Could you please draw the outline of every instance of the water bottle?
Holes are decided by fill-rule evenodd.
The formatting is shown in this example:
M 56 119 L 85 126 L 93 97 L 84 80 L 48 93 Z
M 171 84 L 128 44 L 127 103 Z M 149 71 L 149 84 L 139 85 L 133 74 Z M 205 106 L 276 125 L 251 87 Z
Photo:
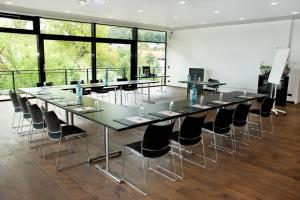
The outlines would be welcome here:
M 140 111 L 139 115 L 142 117 L 145 116 L 145 110 L 144 106 L 141 105 L 140 108 L 139 113 Z
M 169 111 L 172 111 L 173 109 L 174 102 L 172 100 L 169 105 Z
M 193 84 L 192 89 L 192 102 L 196 102 L 197 94 L 197 90 L 195 84 Z
M 191 78 L 190 74 L 188 74 L 187 79 L 188 84 L 190 81 L 191 83 Z
M 80 81 L 78 81 L 76 87 L 76 96 L 81 97 L 82 97 L 82 90 L 81 86 Z
M 219 101 L 223 101 L 223 93 L 221 92 L 219 96 Z

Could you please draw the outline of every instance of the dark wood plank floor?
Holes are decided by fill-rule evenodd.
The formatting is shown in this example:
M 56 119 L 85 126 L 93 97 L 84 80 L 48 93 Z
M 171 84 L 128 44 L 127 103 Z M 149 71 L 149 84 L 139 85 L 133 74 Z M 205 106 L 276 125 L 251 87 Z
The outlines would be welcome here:
M 232 156 L 226 153 L 220 152 L 218 163 L 207 162 L 207 168 L 200 168 L 184 161 L 185 178 L 176 182 L 172 182 L 155 174 L 150 173 L 150 196 L 145 197 L 125 184 L 116 183 L 101 173 L 92 165 L 84 165 L 61 172 L 57 172 L 54 168 L 54 159 L 45 160 L 39 157 L 37 148 L 30 148 L 27 142 L 27 137 L 22 137 L 16 134 L 16 130 L 11 128 L 12 107 L 10 102 L 0 102 L 0 200 L 28 199 L 33 200 L 60 200 L 99 199 L 103 200 L 130 199 L 168 199 L 172 200 L 195 199 L 227 199 L 296 200 L 300 199 L 300 105 L 289 105 L 283 109 L 287 111 L 287 116 L 274 117 L 275 135 L 266 134 L 264 140 L 251 138 L 249 146 L 238 145 L 236 154 Z M 76 124 L 89 132 L 89 145 L 92 156 L 103 153 L 103 127 L 81 118 L 75 118 Z M 137 140 L 142 137 L 144 128 L 118 133 L 111 131 L 111 150 L 117 150 L 124 144 Z M 126 161 L 126 167 L 125 174 L 127 178 L 143 186 L 143 180 L 141 163 L 136 157 L 129 157 Z M 84 143 L 77 141 L 72 144 L 77 153 L 61 157 L 61 165 L 84 159 Z M 112 170 L 119 174 L 121 173 L 121 158 L 112 160 Z M 185 90 L 169 88 L 169 95 L 185 97 Z M 163 160 L 165 166 L 169 168 L 169 156 Z M 206 146 L 207 153 L 212 155 L 213 151 Z M 51 149 L 55 151 L 56 145 L 51 145 Z M 39 139 L 40 135 L 35 135 L 33 139 Z M 205 136 L 205 141 L 209 141 L 209 136 Z M 209 113 L 210 118 L 215 113 Z M 37 145 L 35 142 L 32 146 Z M 57 113 L 61 112 L 57 109 Z M 267 125 L 267 129 L 271 128 Z

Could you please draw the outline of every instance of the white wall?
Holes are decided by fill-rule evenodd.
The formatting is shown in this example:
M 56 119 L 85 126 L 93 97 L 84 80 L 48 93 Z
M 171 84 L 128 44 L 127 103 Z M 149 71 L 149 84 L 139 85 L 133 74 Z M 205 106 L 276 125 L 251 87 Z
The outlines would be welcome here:
M 205 81 L 210 77 L 219 79 L 222 83 L 226 81 L 227 85 L 222 87 L 222 91 L 241 89 L 245 89 L 251 91 L 257 91 L 257 87 L 259 71 L 259 64 L 263 61 L 271 65 L 275 54 L 276 47 L 288 47 L 290 34 L 291 20 L 280 21 L 259 23 L 203 28 L 176 31 L 169 35 L 167 54 L 167 66 L 171 67 L 167 69 L 167 74 L 171 76 L 169 79 L 169 85 L 185 87 L 185 84 L 179 84 L 178 81 L 187 79 L 188 67 L 197 67 L 205 69 Z M 293 48 L 297 48 L 297 51 L 293 51 L 292 59 L 298 59 L 299 66 L 300 38 L 300 23 L 298 20 L 294 30 L 294 37 L 299 34 L 293 43 Z
M 300 101 L 300 20 L 295 20 L 293 23 L 291 39 L 291 51 L 289 60 L 291 61 L 291 71 L 289 76 L 290 76 L 289 88 L 288 92 L 292 94 L 293 94 L 293 96 L 288 98 L 289 101 L 294 101 L 295 103 L 299 103 Z

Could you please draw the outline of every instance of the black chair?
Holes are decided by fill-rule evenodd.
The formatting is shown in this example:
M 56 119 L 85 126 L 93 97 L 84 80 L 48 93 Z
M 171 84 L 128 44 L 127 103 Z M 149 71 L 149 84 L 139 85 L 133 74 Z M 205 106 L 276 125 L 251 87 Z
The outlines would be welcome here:
M 53 141 L 58 141 L 58 150 L 56 153 L 56 160 L 55 169 L 59 171 L 60 171 L 76 166 L 84 164 L 88 162 L 89 162 L 89 156 L 87 138 L 87 133 L 83 130 L 76 126 L 72 125 L 66 125 L 62 126 L 59 119 L 55 113 L 54 111 L 43 111 L 43 116 L 47 126 L 48 137 L 47 137 L 44 148 L 44 158 L 47 153 L 47 149 L 48 139 L 55 140 Z M 60 153 L 61 146 L 61 142 L 67 140 L 74 139 L 75 137 L 84 138 L 85 138 L 86 151 L 87 155 L 87 161 L 81 162 L 62 168 L 58 168 L 58 164 Z
M 172 139 L 172 141 L 176 143 L 178 146 L 180 159 L 181 163 L 182 176 L 183 178 L 183 170 L 182 161 L 183 159 L 193 164 L 203 167 L 207 166 L 206 165 L 205 153 L 204 144 L 203 138 L 201 137 L 203 124 L 206 117 L 206 115 L 199 117 L 197 117 L 187 116 L 183 121 L 181 125 L 180 130 L 178 131 L 173 132 Z M 204 161 L 204 165 L 184 157 L 182 153 L 182 151 L 202 157 Z M 202 145 L 202 155 L 194 152 L 193 150 L 189 151 L 185 149 L 184 149 L 180 146 L 189 146 L 193 147 L 201 143 Z
M 233 127 L 233 132 L 235 139 L 236 137 L 236 128 L 246 128 L 247 132 L 245 133 L 248 137 L 247 139 L 249 140 L 249 128 L 247 120 L 248 120 L 248 115 L 250 108 L 252 104 L 252 101 L 250 101 L 246 103 L 242 103 L 237 106 L 234 112 L 233 117 L 232 123 Z M 247 142 L 245 143 L 241 143 L 244 144 L 249 145 L 249 143 Z M 235 148 L 236 150 L 236 145 Z M 235 141 L 237 141 L 236 139 Z
M 106 93 L 109 98 L 109 103 L 110 101 L 110 93 L 109 95 L 110 90 L 103 87 L 92 87 L 91 90 L 91 92 L 93 92 L 97 94 L 97 100 L 98 98 L 99 93 L 101 96 L 102 101 L 103 99 L 104 95 L 105 97 L 104 93 L 105 95 Z M 99 83 L 103 81 L 101 80 L 92 80 L 90 81 L 91 85 L 93 83 Z
M 263 101 L 260 108 L 252 109 L 250 111 L 250 116 L 254 116 L 259 117 L 259 122 L 258 124 L 251 122 L 249 123 L 255 124 L 261 127 L 259 128 L 261 129 L 256 129 L 254 130 L 259 130 L 261 133 L 261 137 L 258 138 L 263 138 L 263 133 L 267 131 L 263 130 L 263 122 L 262 118 L 270 118 L 271 128 L 271 134 L 273 134 L 273 130 L 274 130 L 273 126 L 273 122 L 272 111 L 273 105 L 275 101 L 275 98 L 270 98 L 268 97 L 263 100 Z M 250 135 L 253 136 L 255 135 Z
M 53 82 L 47 82 L 46 81 L 45 86 L 53 86 L 54 85 Z M 36 87 L 42 87 L 45 85 L 42 83 L 38 83 L 40 82 L 36 83 Z
M 126 98 L 125 99 L 128 103 L 129 97 L 129 93 L 133 91 L 135 96 L 135 102 L 136 104 L 137 90 L 137 86 L 136 84 L 132 84 L 130 85 L 124 85 L 120 88 L 122 93 L 122 91 L 125 91 Z M 125 77 L 126 78 L 117 78 L 117 80 L 118 82 L 123 81 L 127 81 L 129 80 Z
M 203 128 L 206 132 L 214 134 L 213 135 L 213 141 L 211 145 L 215 148 L 215 160 L 211 159 L 215 162 L 217 161 L 217 149 L 220 150 L 224 151 L 228 153 L 233 154 L 235 150 L 235 141 L 232 129 L 231 127 L 233 115 L 235 108 L 220 108 L 216 116 L 214 121 L 212 121 L 204 123 Z M 216 136 L 219 136 L 227 138 L 229 137 L 231 141 L 232 149 L 230 149 L 226 147 L 218 145 L 217 144 Z
M 37 104 L 31 104 L 27 99 L 26 104 L 26 105 L 28 109 L 32 119 L 31 124 L 30 131 L 28 135 L 28 142 L 31 143 L 33 131 L 33 129 L 42 130 L 42 134 L 43 136 L 44 127 L 45 129 L 45 124 L 43 118 L 42 112 L 38 106 Z
M 9 93 L 10 98 L 13 105 L 14 111 L 12 123 L 12 128 L 16 128 L 20 125 L 18 123 L 18 126 L 15 126 L 15 119 L 16 113 L 19 113 L 20 114 L 19 121 L 20 121 L 21 114 L 22 110 L 18 100 L 17 95 L 16 93 L 10 90 Z
M 148 77 L 152 76 L 151 75 L 150 66 L 143 66 L 142 68 L 142 72 L 143 76 Z
M 210 91 L 214 93 L 218 93 L 219 87 L 218 85 L 207 85 L 206 88 L 207 91 Z M 219 80 L 214 79 L 210 78 L 208 80 L 209 83 L 219 83 Z
M 89 89 L 82 88 L 82 95 L 91 95 L 91 90 Z M 76 80 L 70 80 L 70 85 L 77 85 L 78 81 Z M 82 83 L 80 84 L 84 84 L 84 81 L 83 80 L 79 81 Z M 76 93 L 76 89 L 71 90 L 74 92 L 72 93 Z
M 145 195 L 149 194 L 148 193 L 148 174 L 150 170 L 170 179 L 173 181 L 176 181 L 176 173 L 174 157 L 173 152 L 171 149 L 172 147 L 170 143 L 171 135 L 172 135 L 172 131 L 175 121 L 171 123 L 166 125 L 149 125 L 146 130 L 142 141 L 139 141 L 128 144 L 123 147 L 123 160 L 122 175 L 122 179 L 130 185 Z M 124 176 L 125 156 L 132 154 L 133 153 L 141 158 L 143 167 L 145 182 L 146 190 L 144 191 L 140 189 L 134 185 L 125 180 Z M 164 168 L 159 165 L 159 158 L 160 158 L 170 152 L 172 155 L 172 160 L 173 164 L 174 172 L 172 172 Z M 149 159 L 157 159 L 157 166 L 175 177 L 175 179 L 170 177 L 169 176 L 158 171 L 152 168 L 149 168 Z M 147 169 L 145 166 L 145 159 L 148 158 Z M 130 150 L 130 153 L 125 154 L 126 150 Z
M 21 108 L 22 114 L 21 113 L 20 118 L 22 118 L 21 127 L 20 125 L 20 121 L 21 121 L 19 118 L 19 123 L 17 133 L 21 134 L 22 136 L 25 135 L 26 132 L 23 132 L 23 127 L 25 126 L 24 121 L 25 120 L 27 120 L 31 125 L 31 116 L 29 111 L 26 105 L 27 99 L 26 97 L 21 97 L 18 93 L 17 98 Z M 21 128 L 20 131 L 19 133 L 19 128 Z M 28 132 L 29 134 L 30 130 L 30 128 Z

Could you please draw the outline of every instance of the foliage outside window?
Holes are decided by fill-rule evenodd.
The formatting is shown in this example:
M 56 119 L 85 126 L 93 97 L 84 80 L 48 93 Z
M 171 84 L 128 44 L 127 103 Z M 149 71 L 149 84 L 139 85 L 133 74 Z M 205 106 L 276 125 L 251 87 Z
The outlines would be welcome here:
M 57 20 L 47 19 L 40 19 L 40 25 L 41 33 L 50 34 L 62 35 L 79 36 L 91 36 L 91 24 L 87 23 L 74 22 L 70 21 Z
M 141 41 L 156 42 L 160 42 L 164 43 L 166 41 L 166 37 L 165 32 L 155 31 L 153 31 L 140 29 L 138 31 L 138 40 Z
M 63 41 L 62 41 L 46 40 L 44 45 L 45 47 L 45 68 L 46 78 L 47 82 L 52 82 L 57 85 L 60 84 L 65 84 L 65 80 L 69 84 L 69 80 L 83 80 L 87 83 L 87 75 L 91 79 L 90 71 L 92 70 L 87 71 L 87 69 L 91 68 L 91 44 L 88 42 Z
M 108 77 L 109 81 L 116 81 L 117 78 L 126 77 L 130 80 L 131 62 L 131 50 L 130 45 L 126 44 L 114 44 L 102 43 L 98 43 L 96 47 L 97 49 L 96 53 L 97 52 L 96 56 L 97 60 L 96 62 L 97 70 L 97 79 L 102 79 L 106 78 L 106 69 L 107 67 Z
M 38 80 L 38 68 L 37 55 L 36 36 L 32 35 L 17 34 L 7 33 L 0 33 L 0 94 L 7 94 L 8 89 L 13 89 L 13 82 L 12 73 L 14 73 L 15 77 L 16 88 L 21 87 L 28 87 L 35 86 L 35 84 Z
M 10 18 L 0 17 L 0 27 L 5 28 L 22 29 L 29 30 L 33 30 L 33 21 L 26 20 L 14 19 Z
M 139 42 L 138 45 L 138 74 L 142 74 L 142 70 L 141 70 L 143 66 L 150 66 L 151 68 L 151 73 L 158 74 L 164 74 L 165 70 L 165 44 L 163 43 L 155 43 L 143 42 Z
M 96 37 L 103 38 L 123 39 L 126 39 L 131 40 L 132 38 L 132 30 L 131 28 L 123 27 L 114 26 L 104 25 L 96 25 Z

